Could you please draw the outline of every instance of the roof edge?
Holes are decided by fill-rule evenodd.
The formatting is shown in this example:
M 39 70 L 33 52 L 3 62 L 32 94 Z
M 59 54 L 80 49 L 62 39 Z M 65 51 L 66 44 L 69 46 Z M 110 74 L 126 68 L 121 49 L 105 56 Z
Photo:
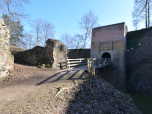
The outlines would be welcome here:
M 92 29 L 96 29 L 106 27 L 115 25 L 124 24 L 126 23 L 124 22 L 120 22 L 122 23 L 119 23 L 108 25 L 103 26 L 94 28 Z

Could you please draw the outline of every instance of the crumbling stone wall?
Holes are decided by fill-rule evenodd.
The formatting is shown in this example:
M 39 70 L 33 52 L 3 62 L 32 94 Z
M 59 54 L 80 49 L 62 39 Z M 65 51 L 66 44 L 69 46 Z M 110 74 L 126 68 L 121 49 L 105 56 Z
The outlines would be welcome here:
M 66 47 L 61 41 L 52 39 L 48 39 L 46 42 L 46 46 L 44 47 L 37 46 L 32 49 L 24 51 L 18 52 L 20 53 L 15 54 L 15 58 L 19 60 L 21 60 L 27 62 L 31 65 L 40 65 L 45 64 L 46 67 L 49 67 L 55 69 L 59 69 L 61 68 L 59 63 L 61 63 L 66 62 L 67 56 L 67 49 Z M 62 68 L 64 68 L 63 66 Z
M 8 76 L 10 71 L 13 70 L 14 57 L 9 50 L 9 42 L 10 34 L 9 29 L 6 25 L 2 19 L 0 19 L 0 78 L 7 76 Z
M 111 58 L 110 57 L 113 66 L 115 66 L 115 69 L 112 68 L 107 71 L 110 71 L 106 73 L 106 77 L 107 76 L 109 72 L 109 76 L 113 77 L 112 78 L 111 83 L 120 90 L 125 91 L 126 85 L 125 67 L 125 53 L 126 49 L 125 36 L 125 23 L 117 23 L 119 24 L 115 24 L 101 27 L 95 28 L 92 30 L 92 34 L 91 51 L 91 57 L 94 57 L 98 59 L 102 59 L 102 55 L 105 53 L 109 53 Z
M 46 49 L 45 53 L 45 57 L 49 58 L 47 59 L 48 63 L 52 63 L 52 67 L 55 69 L 59 69 L 60 67 L 59 66 L 60 61 L 61 62 L 63 62 L 61 63 L 66 62 L 67 56 L 67 48 L 62 42 L 58 40 L 48 39 L 46 42 L 46 44 L 45 51 Z M 51 51 L 52 53 L 51 58 L 50 56 L 49 52 L 50 53 Z

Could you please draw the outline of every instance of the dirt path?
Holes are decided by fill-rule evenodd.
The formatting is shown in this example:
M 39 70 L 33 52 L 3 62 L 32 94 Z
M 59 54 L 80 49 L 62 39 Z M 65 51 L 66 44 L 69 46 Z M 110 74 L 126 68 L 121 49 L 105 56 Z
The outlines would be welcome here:
M 88 73 L 81 70 L 76 69 L 70 70 L 59 70 L 41 69 L 33 66 L 29 66 L 17 64 L 14 64 L 14 74 L 4 79 L 0 79 L 0 114 L 111 114 L 109 113 L 116 114 L 141 114 L 136 108 L 132 100 L 129 96 L 124 94 L 120 92 L 115 88 L 104 80 L 99 78 L 95 77 L 95 80 L 88 78 Z
M 80 74 L 84 71 L 76 70 L 59 70 L 41 69 L 34 66 L 28 66 L 14 63 L 14 72 L 15 73 L 11 74 L 10 78 L 1 79 L 0 86 L 0 101 L 7 100 L 14 100 L 20 96 L 24 96 L 30 92 L 31 92 L 35 91 L 39 89 L 43 86 L 45 86 L 48 84 L 54 83 L 60 81 L 71 80 L 72 78 L 76 78 L 76 76 L 80 76 Z

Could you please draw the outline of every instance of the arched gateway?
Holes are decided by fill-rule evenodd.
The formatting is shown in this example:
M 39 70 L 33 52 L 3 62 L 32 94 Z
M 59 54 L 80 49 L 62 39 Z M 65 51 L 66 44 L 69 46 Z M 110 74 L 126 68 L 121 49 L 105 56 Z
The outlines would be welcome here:
M 100 60 L 100 59 L 104 61 L 105 60 L 110 60 L 110 61 L 114 67 L 108 68 L 105 69 L 108 70 L 106 75 L 111 75 L 113 76 L 113 80 L 114 86 L 121 90 L 125 91 L 125 84 L 126 80 L 125 75 L 125 44 L 126 46 L 125 41 L 126 36 L 125 29 L 125 23 L 119 23 L 117 24 L 109 25 L 107 26 L 99 27 L 92 29 L 92 34 L 91 49 L 91 53 L 90 57 L 94 58 L 95 57 Z

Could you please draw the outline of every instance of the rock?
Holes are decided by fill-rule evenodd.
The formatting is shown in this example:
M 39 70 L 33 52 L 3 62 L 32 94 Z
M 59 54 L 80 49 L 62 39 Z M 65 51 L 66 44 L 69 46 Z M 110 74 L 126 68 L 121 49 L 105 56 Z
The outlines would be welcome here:
M 0 78 L 1 78 L 5 77 L 9 75 L 9 71 L 13 71 L 14 56 L 13 56 L 9 50 L 9 45 L 10 47 L 9 42 L 10 35 L 9 28 L 5 25 L 4 20 L 0 19 Z

